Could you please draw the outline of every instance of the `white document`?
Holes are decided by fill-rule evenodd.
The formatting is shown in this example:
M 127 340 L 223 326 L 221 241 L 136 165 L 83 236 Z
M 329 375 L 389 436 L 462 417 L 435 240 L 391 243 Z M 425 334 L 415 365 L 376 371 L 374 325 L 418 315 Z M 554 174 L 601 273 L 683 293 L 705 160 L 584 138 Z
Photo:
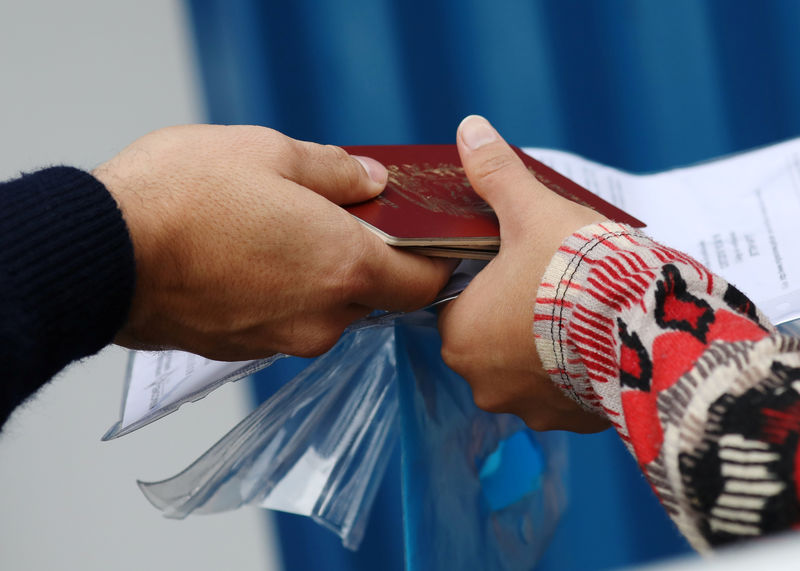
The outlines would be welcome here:
M 568 153 L 544 149 L 524 149 L 531 155 L 645 222 L 647 226 L 644 231 L 660 242 L 687 253 L 743 291 L 775 323 L 800 318 L 800 253 L 795 230 L 800 222 L 800 138 L 710 162 L 649 175 L 635 175 L 607 167 Z
M 647 233 L 659 241 L 689 254 L 747 294 L 775 324 L 800 318 L 800 251 L 792 231 L 800 222 L 800 138 L 760 149 L 692 166 L 654 174 L 636 175 L 608 167 L 562 151 L 536 148 L 523 149 L 529 154 L 645 222 Z M 258 361 L 227 363 L 212 361 L 183 352 L 171 351 L 159 353 L 132 353 L 120 420 L 103 439 L 114 438 L 135 430 L 177 409 L 181 404 L 201 398 L 224 383 L 241 378 L 266 366 L 280 356 Z
M 226 382 L 238 380 L 272 363 L 284 355 L 278 355 L 258 361 L 223 362 L 210 360 L 190 353 L 179 351 L 145 352 L 132 351 L 129 361 L 120 420 L 103 436 L 103 440 L 110 440 L 138 429 L 176 410 L 180 405 L 202 398 Z

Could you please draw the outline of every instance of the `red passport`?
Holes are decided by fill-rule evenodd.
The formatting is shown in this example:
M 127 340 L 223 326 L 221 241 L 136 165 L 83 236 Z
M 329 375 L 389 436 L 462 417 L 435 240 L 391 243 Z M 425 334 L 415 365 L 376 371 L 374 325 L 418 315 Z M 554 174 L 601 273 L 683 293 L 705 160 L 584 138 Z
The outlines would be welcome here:
M 465 174 L 455 145 L 401 145 L 397 146 L 353 146 L 344 148 L 351 154 L 369 156 L 383 163 L 389 171 L 387 186 L 382 194 L 372 200 L 345 207 L 352 214 L 391 245 L 405 247 L 429 255 L 482 259 L 491 259 L 499 249 L 500 237 L 498 221 L 491 208 L 473 190 Z M 540 182 L 555 192 L 569 199 L 592 208 L 612 220 L 638 227 L 645 226 L 642 222 L 514 147 L 515 151 Z

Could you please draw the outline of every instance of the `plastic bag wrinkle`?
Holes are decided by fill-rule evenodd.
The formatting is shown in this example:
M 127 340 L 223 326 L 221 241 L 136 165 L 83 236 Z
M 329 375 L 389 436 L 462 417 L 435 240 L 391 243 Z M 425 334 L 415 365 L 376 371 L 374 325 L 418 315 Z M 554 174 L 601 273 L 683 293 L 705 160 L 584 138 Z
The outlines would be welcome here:
M 213 513 L 253 505 L 306 515 L 340 535 L 345 546 L 355 549 L 361 540 L 372 501 L 396 440 L 397 394 L 393 327 L 350 332 L 330 351 L 318 359 L 246 418 L 189 467 L 174 477 L 158 482 L 138 483 L 146 497 L 168 517 L 183 518 L 192 513 Z

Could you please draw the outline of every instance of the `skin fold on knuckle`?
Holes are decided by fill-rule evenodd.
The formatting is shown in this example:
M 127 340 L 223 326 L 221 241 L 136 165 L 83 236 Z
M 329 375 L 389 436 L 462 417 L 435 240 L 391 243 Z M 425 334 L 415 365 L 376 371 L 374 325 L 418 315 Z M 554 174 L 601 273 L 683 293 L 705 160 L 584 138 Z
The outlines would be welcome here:
M 474 353 L 471 349 L 472 345 L 468 336 L 460 332 L 442 333 L 441 356 L 446 365 L 465 379 L 469 379 L 477 376 L 477 371 L 473 357 Z
M 260 165 L 264 168 L 272 171 L 284 178 L 294 180 L 313 162 L 315 158 L 308 148 L 310 144 L 290 138 L 276 131 L 265 129 L 244 140 L 241 151 L 241 155 L 250 159 L 251 166 Z
M 349 163 L 351 156 L 341 147 L 328 144 L 321 147 L 321 149 L 327 159 L 333 164 L 340 163 Z
M 524 417 L 523 419 L 527 426 L 532 430 L 540 432 L 545 431 L 561 429 L 565 429 L 567 427 L 562 427 L 554 424 L 548 414 L 540 411 L 529 411 Z
M 487 184 L 491 184 L 496 179 L 506 176 L 513 166 L 515 157 L 510 155 L 506 152 L 494 152 L 483 157 L 474 165 L 472 170 L 475 177 L 479 180 Z
M 261 126 L 241 125 L 224 125 L 223 127 L 234 142 L 238 143 L 243 148 L 249 148 L 262 149 L 265 147 L 270 147 L 287 148 L 291 147 L 294 140 L 273 129 Z
M 491 384 L 485 383 L 479 383 L 474 381 L 470 383 L 473 390 L 473 399 L 475 404 L 479 409 L 496 414 L 513 412 L 507 403 L 493 388 Z
M 379 272 L 388 267 L 391 261 L 387 259 L 388 247 L 367 230 L 358 226 L 351 235 L 351 241 L 344 251 L 344 257 L 340 262 L 338 282 L 339 298 L 343 304 L 359 304 L 366 298 L 374 298 L 375 288 L 381 287 Z
M 323 147 L 325 159 L 325 164 L 329 171 L 332 186 L 339 189 L 345 190 L 369 186 L 369 181 L 363 167 L 342 148 L 334 145 L 326 145 Z

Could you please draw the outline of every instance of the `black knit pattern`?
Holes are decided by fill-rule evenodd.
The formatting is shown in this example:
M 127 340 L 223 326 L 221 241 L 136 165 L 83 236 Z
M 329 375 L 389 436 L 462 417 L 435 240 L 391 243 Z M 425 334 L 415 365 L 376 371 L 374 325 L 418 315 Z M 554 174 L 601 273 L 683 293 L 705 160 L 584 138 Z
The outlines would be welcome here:
M 100 182 L 88 173 L 71 167 L 52 167 L 0 184 L 0 366 L 0 422 L 4 421 L 15 407 L 71 361 L 93 354 L 109 343 L 126 319 L 134 291 L 135 269 L 133 248 L 126 225 L 114 199 Z

